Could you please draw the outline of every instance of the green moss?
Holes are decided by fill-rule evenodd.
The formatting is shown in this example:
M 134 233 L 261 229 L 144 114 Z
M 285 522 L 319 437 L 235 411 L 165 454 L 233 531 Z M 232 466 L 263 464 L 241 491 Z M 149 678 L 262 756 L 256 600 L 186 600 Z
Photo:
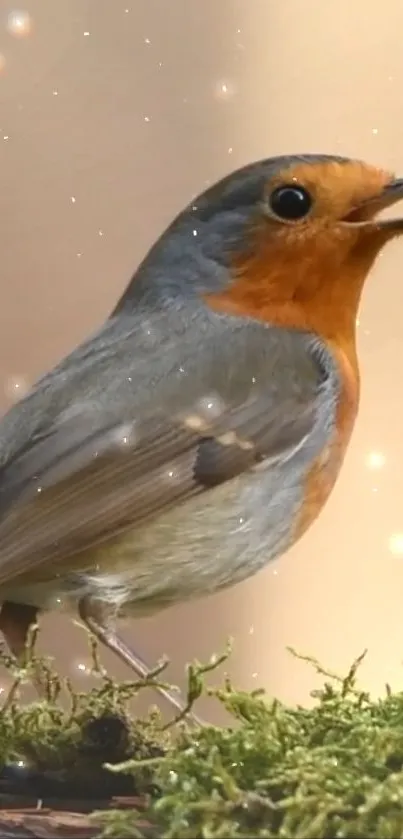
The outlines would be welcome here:
M 85 783 L 85 779 L 104 772 L 109 784 L 126 783 L 126 793 L 145 795 L 142 810 L 96 812 L 93 817 L 103 838 L 150 835 L 160 837 L 176 839 L 226 837 L 373 837 L 389 839 L 403 836 L 403 694 L 387 691 L 382 699 L 374 700 L 357 686 L 356 675 L 362 656 L 344 678 L 325 672 L 315 660 L 307 659 L 324 678 L 323 688 L 316 692 L 313 708 L 290 708 L 257 692 L 250 694 L 235 690 L 228 681 L 212 692 L 231 714 L 234 722 L 227 728 L 209 726 L 199 729 L 178 722 L 174 728 L 163 730 L 158 714 L 141 721 L 128 715 L 128 704 L 142 684 L 135 682 L 116 685 L 102 673 L 100 686 L 87 694 L 71 695 L 71 711 L 63 711 L 56 700 L 61 685 L 55 680 L 47 702 L 24 708 L 19 706 L 13 693 L 0 717 L 0 753 L 3 760 L 26 760 L 48 773 L 56 772 L 68 784 L 73 776 Z M 189 668 L 189 705 L 201 694 L 205 670 L 216 667 L 214 659 L 207 667 L 195 665 Z M 102 720 L 121 720 L 121 734 L 116 738 L 116 727 L 100 748 L 91 734 Z

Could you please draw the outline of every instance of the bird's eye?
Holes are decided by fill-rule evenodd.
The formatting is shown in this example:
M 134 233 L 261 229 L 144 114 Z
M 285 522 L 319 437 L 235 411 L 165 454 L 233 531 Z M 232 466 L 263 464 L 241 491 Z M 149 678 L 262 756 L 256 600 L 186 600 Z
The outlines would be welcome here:
M 279 218 L 288 221 L 295 221 L 304 218 L 309 212 L 312 206 L 312 200 L 311 196 L 307 190 L 301 186 L 293 185 L 284 185 L 275 189 L 271 194 L 269 198 L 270 207 L 273 213 Z

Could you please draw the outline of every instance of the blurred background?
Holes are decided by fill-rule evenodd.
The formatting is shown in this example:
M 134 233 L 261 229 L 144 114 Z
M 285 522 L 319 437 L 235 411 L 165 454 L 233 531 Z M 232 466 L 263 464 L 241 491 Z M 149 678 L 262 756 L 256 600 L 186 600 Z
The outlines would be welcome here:
M 22 7 L 0 1 L 0 409 L 5 411 L 33 382 L 107 317 L 141 258 L 172 218 L 194 195 L 229 171 L 260 157 L 297 152 L 323 152 L 358 156 L 403 174 L 402 48 L 403 6 L 398 0 L 321 3 L 316 0 L 169 0 L 22 0 Z M 359 344 L 363 382 L 361 411 L 350 450 L 337 488 L 319 521 L 290 553 L 251 580 L 228 592 L 123 626 L 125 637 L 152 663 L 165 653 L 171 660 L 168 678 L 183 685 L 185 662 L 195 657 L 204 659 L 224 648 L 229 635 L 234 638 L 234 651 L 226 668 L 242 688 L 261 687 L 289 702 L 307 702 L 318 680 L 310 667 L 290 657 L 288 644 L 342 673 L 366 647 L 369 651 L 361 672 L 362 683 L 378 694 L 387 680 L 396 688 L 403 687 L 403 457 L 401 361 L 403 357 L 403 247 L 396 241 L 379 260 L 365 294 L 359 320 Z M 68 616 L 54 615 L 43 618 L 39 647 L 56 658 L 58 669 L 83 689 L 91 685 L 86 637 Z M 110 672 L 120 678 L 131 674 L 112 657 L 102 654 Z M 0 690 L 7 687 L 7 675 L 0 671 Z

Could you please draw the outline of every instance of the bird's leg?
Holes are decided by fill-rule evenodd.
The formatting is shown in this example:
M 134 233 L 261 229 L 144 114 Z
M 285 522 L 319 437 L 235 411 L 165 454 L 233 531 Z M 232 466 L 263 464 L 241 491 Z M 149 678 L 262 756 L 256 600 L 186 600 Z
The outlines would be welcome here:
M 10 601 L 4 601 L 0 610 L 0 630 L 6 642 L 8 648 L 18 665 L 24 666 L 27 650 L 27 645 L 30 629 L 37 623 L 38 609 L 27 604 L 21 604 Z M 34 686 L 40 698 L 42 698 L 47 694 L 39 672 L 35 672 L 33 679 Z
M 114 607 L 102 600 L 91 596 L 86 596 L 79 601 L 78 608 L 80 618 L 95 637 L 105 646 L 112 651 L 141 678 L 145 679 L 150 676 L 151 670 L 143 660 L 117 635 L 114 625 L 116 611 Z M 180 695 L 176 695 L 163 687 L 155 686 L 155 688 L 162 697 L 170 703 L 177 712 L 183 713 L 186 707 L 186 703 Z M 189 720 L 198 725 L 204 724 L 193 712 L 189 712 Z

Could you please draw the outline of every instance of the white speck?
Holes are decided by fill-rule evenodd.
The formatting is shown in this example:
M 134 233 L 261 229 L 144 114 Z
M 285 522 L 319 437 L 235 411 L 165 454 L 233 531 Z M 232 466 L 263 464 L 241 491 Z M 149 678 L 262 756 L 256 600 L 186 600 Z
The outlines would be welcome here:
M 230 146 L 228 149 L 228 154 L 232 154 L 233 150 L 232 146 L 231 148 Z
M 6 141 L 9 139 L 9 135 L 3 135 L 3 140 Z
M 85 664 L 81 663 L 80 662 L 77 666 L 77 669 L 83 672 L 87 671 L 85 670 L 87 669 Z
M 160 63 L 159 61 L 158 66 L 160 69 L 163 65 L 163 63 L 161 62 Z
M 179 372 L 181 373 L 185 373 L 185 371 L 183 367 L 179 367 Z
M 224 401 L 219 394 L 211 393 L 200 399 L 196 407 L 197 413 L 202 412 L 202 414 L 207 414 L 209 419 L 220 416 L 223 412 L 225 408 L 225 404 Z
M 273 575 L 276 576 L 278 575 L 278 572 L 275 568 L 273 571 Z
M 239 519 L 239 524 L 243 525 L 242 524 L 244 523 L 244 519 L 245 518 L 241 517 Z
M 104 235 L 102 230 L 100 230 L 102 229 L 98 230 L 98 234 L 100 238 L 101 237 Z
M 6 690 L 2 687 L 0 687 L 0 694 L 4 693 L 4 690 Z
M 127 381 L 132 382 L 132 377 L 127 377 Z
M 254 634 L 255 629 L 253 625 L 251 625 L 249 629 L 249 634 L 252 635 Z
M 356 319 L 356 327 L 358 328 L 360 325 L 360 319 L 358 316 Z
M 29 14 L 25 11 L 16 11 L 9 13 L 7 20 L 7 30 L 13 35 L 17 37 L 24 37 L 30 34 L 32 27 L 32 20 Z
M 399 556 L 403 556 L 403 533 L 398 532 L 391 535 L 388 542 L 390 552 L 394 555 Z
M 258 677 L 258 672 L 255 671 L 252 675 L 252 678 L 255 679 Z
M 143 334 L 150 336 L 155 335 L 155 329 L 149 319 L 145 319 L 142 324 Z
M 252 383 L 256 383 L 256 377 L 253 376 L 252 379 Z
M 42 487 L 38 487 L 36 491 L 37 491 L 38 494 L 42 492 Z
M 25 762 L 23 760 L 19 760 L 18 762 L 17 760 L 17 766 L 19 767 L 23 767 L 25 766 Z
M 56 89 L 52 91 L 53 96 L 58 96 L 59 94 L 58 89 L 57 91 Z
M 91 34 L 90 33 L 89 31 L 84 31 L 83 35 L 85 36 L 83 37 L 87 37 Z
M 385 466 L 386 460 L 385 456 L 382 452 L 378 451 L 370 451 L 366 457 L 366 464 L 370 469 L 377 470 L 382 468 Z
M 215 94 L 218 98 L 223 99 L 227 99 L 234 94 L 234 87 L 230 82 L 226 81 L 222 81 L 217 83 L 215 87 Z
M 192 232 L 194 237 L 197 237 L 198 233 L 197 229 L 193 229 L 193 231 Z
M 372 134 L 377 135 L 378 133 L 378 128 L 373 128 L 372 130 Z
M 149 121 L 150 123 L 150 118 L 147 116 L 145 116 L 144 119 L 144 121 L 148 123 Z
M 60 604 L 61 602 L 61 598 L 56 598 L 56 602 Z
M 124 10 L 125 14 L 128 14 L 129 13 L 129 9 L 127 8 Z
M 113 432 L 113 440 L 118 446 L 122 445 L 126 445 L 130 442 L 134 442 L 135 438 L 134 433 L 135 435 L 134 424 L 132 423 L 128 422 L 121 425 L 117 430 Z
M 71 203 L 74 203 L 72 204 L 76 203 L 76 200 L 75 196 L 71 196 L 70 201 L 71 199 Z
M 144 40 L 145 44 L 150 45 L 151 43 L 150 39 L 149 38 L 145 38 Z
M 27 382 L 23 377 L 17 376 L 12 376 L 6 381 L 5 388 L 5 394 L 9 397 L 14 401 L 19 399 L 28 392 L 29 386 Z
M 82 254 L 82 252 L 77 252 L 76 256 L 78 257 L 76 258 L 81 258 Z
M 165 469 L 161 471 L 161 480 L 167 481 L 171 484 L 176 481 L 180 478 L 180 471 L 175 465 L 171 465 Z

